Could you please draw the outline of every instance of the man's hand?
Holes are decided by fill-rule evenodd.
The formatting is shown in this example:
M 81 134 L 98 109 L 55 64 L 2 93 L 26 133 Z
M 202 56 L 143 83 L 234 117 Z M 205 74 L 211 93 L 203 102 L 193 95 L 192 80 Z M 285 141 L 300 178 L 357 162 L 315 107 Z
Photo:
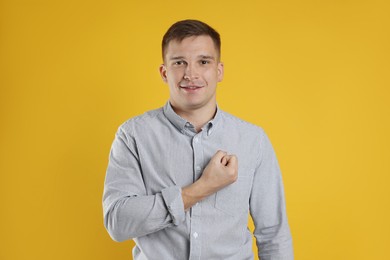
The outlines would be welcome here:
M 182 189 L 182 195 L 185 209 L 187 210 L 199 201 L 223 188 L 228 185 L 236 181 L 238 176 L 238 161 L 236 155 L 229 155 L 225 152 L 221 151 L 217 151 L 217 153 L 213 156 L 204 170 L 202 175 L 199 180 L 192 184 Z
M 203 174 L 199 180 L 199 181 L 204 182 L 205 192 L 209 195 L 214 193 L 228 185 L 236 181 L 238 176 L 238 163 L 236 155 L 229 155 L 225 152 L 219 150 L 211 159 L 203 172 Z

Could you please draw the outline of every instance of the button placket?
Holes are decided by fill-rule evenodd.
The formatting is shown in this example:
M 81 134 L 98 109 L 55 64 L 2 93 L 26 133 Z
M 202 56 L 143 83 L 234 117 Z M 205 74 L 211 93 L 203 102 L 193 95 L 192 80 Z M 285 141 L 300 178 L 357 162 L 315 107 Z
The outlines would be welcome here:
M 194 156 L 194 181 L 196 181 L 200 176 L 202 168 L 201 166 L 203 162 L 203 157 L 202 144 L 201 146 L 202 142 L 201 136 L 202 138 L 202 132 L 199 133 L 193 137 L 192 144 Z
M 201 238 L 200 234 L 201 226 L 201 203 L 196 203 L 191 209 L 191 220 L 190 251 L 190 255 L 189 259 L 193 260 L 194 259 L 200 259 L 201 253 Z M 193 155 L 194 153 L 193 170 L 193 176 L 195 182 L 200 176 L 202 168 L 201 166 L 203 162 L 202 138 L 202 131 L 193 137 L 192 141 Z

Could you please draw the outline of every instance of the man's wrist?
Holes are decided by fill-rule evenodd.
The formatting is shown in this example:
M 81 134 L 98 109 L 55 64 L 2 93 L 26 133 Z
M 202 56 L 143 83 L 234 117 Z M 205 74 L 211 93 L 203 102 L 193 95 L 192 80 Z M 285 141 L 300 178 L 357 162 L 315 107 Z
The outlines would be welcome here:
M 189 209 L 198 202 L 202 200 L 208 196 L 213 193 L 208 192 L 206 187 L 203 182 L 202 178 L 201 178 L 192 184 L 183 188 L 182 189 L 182 196 L 185 210 Z

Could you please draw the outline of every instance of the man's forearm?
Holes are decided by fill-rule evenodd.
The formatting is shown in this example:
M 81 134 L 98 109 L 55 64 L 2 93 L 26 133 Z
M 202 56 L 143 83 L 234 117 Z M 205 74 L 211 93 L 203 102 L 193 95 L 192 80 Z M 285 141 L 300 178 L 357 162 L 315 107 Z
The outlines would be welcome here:
M 117 200 L 112 204 L 104 206 L 104 222 L 107 230 L 112 238 L 118 242 L 126 240 L 131 238 L 140 237 L 148 234 L 153 233 L 170 226 L 177 225 L 185 219 L 185 214 L 181 194 L 181 188 L 174 186 L 168 188 L 157 194 L 148 196 L 140 196 L 124 197 Z
M 202 180 L 203 179 L 199 179 L 199 180 L 190 185 L 186 187 L 182 188 L 182 197 L 185 211 L 189 210 L 191 207 L 208 196 L 212 194 L 212 192 L 207 189 Z

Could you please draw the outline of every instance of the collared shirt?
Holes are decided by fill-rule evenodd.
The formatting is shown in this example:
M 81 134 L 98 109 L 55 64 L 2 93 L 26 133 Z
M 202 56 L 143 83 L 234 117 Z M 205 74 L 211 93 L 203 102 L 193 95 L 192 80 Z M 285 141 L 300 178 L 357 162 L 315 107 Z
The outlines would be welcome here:
M 256 238 L 261 260 L 293 260 L 292 241 L 286 214 L 284 192 L 279 166 L 272 146 L 266 134 L 262 129 L 218 109 L 215 116 L 197 133 L 193 125 L 176 114 L 168 101 L 164 107 L 131 119 L 120 126 L 112 145 L 106 176 L 103 196 L 104 224 L 112 238 L 118 242 L 133 238 L 136 244 L 133 250 L 134 260 L 207 259 L 241 260 L 253 259 L 252 244 L 252 234 L 248 228 L 248 212 L 252 216 L 255 226 L 254 234 Z M 185 212 L 181 192 L 181 188 L 189 185 L 200 178 L 204 169 L 218 149 L 237 156 L 238 160 L 238 180 L 199 202 L 189 210 Z

